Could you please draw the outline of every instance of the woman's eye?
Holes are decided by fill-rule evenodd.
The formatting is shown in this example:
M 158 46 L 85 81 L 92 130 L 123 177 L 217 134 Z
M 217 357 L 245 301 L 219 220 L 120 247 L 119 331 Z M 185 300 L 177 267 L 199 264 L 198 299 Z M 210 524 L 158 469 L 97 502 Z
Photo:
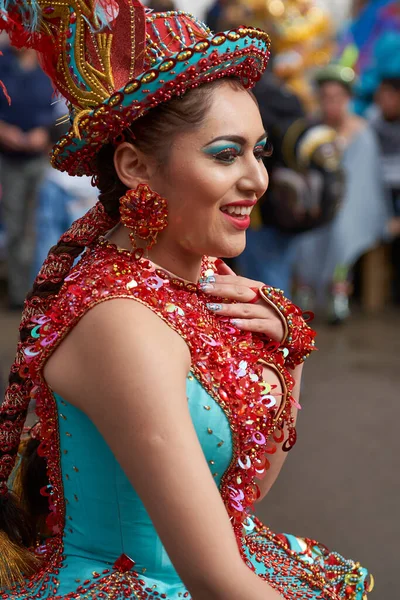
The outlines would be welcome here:
M 254 154 L 257 160 L 261 160 L 264 158 L 270 157 L 272 155 L 273 151 L 273 147 L 271 142 L 267 140 L 266 144 L 263 144 L 255 147 L 254 152 Z
M 239 156 L 239 152 L 236 149 L 232 148 L 228 148 L 230 149 L 225 149 L 222 151 L 214 155 L 214 158 L 219 161 L 230 164 L 234 162 L 237 157 Z

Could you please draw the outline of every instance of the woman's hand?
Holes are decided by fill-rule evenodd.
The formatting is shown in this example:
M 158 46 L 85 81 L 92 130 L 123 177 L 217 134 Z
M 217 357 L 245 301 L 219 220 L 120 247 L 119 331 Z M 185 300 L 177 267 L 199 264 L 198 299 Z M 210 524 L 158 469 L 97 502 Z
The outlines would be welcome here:
M 233 324 L 239 329 L 265 335 L 274 341 L 282 342 L 285 336 L 285 331 L 282 318 L 277 309 L 266 303 L 260 296 L 258 291 L 264 284 L 260 282 L 251 280 L 237 275 L 222 261 L 216 261 L 215 266 L 217 270 L 214 276 L 201 280 L 199 286 L 201 291 L 210 296 L 210 301 L 207 305 L 210 311 L 216 314 L 230 318 Z M 224 302 L 214 302 L 212 297 L 224 298 Z

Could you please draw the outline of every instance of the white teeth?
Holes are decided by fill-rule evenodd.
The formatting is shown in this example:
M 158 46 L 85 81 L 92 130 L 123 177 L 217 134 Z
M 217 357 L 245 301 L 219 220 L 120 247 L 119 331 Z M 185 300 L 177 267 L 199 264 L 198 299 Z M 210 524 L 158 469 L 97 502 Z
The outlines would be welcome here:
M 252 208 L 251 206 L 226 206 L 221 208 L 222 211 L 235 216 L 248 216 L 251 214 Z

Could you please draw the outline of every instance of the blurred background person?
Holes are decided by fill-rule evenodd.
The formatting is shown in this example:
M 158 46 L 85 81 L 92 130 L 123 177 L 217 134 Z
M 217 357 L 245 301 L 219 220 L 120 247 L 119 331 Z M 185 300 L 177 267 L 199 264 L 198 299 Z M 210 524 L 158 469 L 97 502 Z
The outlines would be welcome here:
M 205 21 L 211 30 L 215 32 L 220 31 L 220 21 L 225 18 L 225 9 L 230 6 L 238 4 L 237 0 L 214 0 L 210 7 L 207 11 L 205 17 Z
M 48 161 L 47 152 L 49 145 L 49 129 L 54 119 L 52 104 L 52 87 L 50 81 L 38 65 L 35 51 L 29 50 L 17 50 L 3 47 L 3 55 L 0 59 L 0 79 L 4 84 L 12 101 L 10 106 L 4 93 L 0 92 L 0 182 L 2 190 L 1 207 L 1 216 L 5 230 L 8 292 L 9 308 L 20 310 L 32 281 L 32 271 L 34 240 L 34 222 L 37 194 Z
M 268 281 L 268 284 L 284 290 L 287 295 L 289 293 L 291 272 L 294 256 L 293 236 L 290 232 L 282 231 L 278 228 L 268 202 L 271 192 L 271 182 L 274 167 L 280 164 L 280 147 L 283 134 L 296 119 L 304 116 L 304 111 L 301 103 L 296 94 L 292 93 L 286 85 L 268 68 L 262 79 L 253 90 L 260 107 L 260 112 L 274 153 L 266 161 L 270 179 L 269 190 L 261 202 L 263 207 L 255 207 L 252 216 L 252 228 L 248 231 L 245 251 L 235 261 L 235 265 L 241 273 L 250 278 L 261 281 Z M 257 19 L 254 12 L 251 16 L 248 6 L 235 0 L 229 2 L 217 2 L 211 10 L 211 21 L 218 13 L 218 17 L 214 23 L 214 29 L 220 31 L 234 28 L 245 22 Z M 207 14 L 207 23 L 210 27 L 210 14 Z
M 213 6 L 219 6 L 219 16 L 216 20 L 215 25 L 217 31 L 225 31 L 237 27 L 246 22 L 254 22 L 254 17 L 253 12 L 250 7 L 247 6 L 247 3 L 243 3 L 238 0 L 220 0 Z
M 302 290 L 302 299 L 306 298 L 309 290 L 308 303 L 315 301 L 315 306 L 327 310 L 331 322 L 336 323 L 341 322 L 349 316 L 349 298 L 352 288 L 352 270 L 357 260 L 365 253 L 376 246 L 386 235 L 390 212 L 381 175 L 379 160 L 379 148 L 375 134 L 366 121 L 351 112 L 350 106 L 355 75 L 350 68 L 337 65 L 330 65 L 316 74 L 320 107 L 319 121 L 333 128 L 337 132 L 344 152 L 343 159 L 346 180 L 344 201 L 340 210 L 332 223 L 318 230 L 304 234 L 298 241 L 296 256 L 296 271 Z
M 57 244 L 61 236 L 71 225 L 74 221 L 82 216 L 96 203 L 98 194 L 97 188 L 93 187 L 90 178 L 86 176 L 78 177 L 71 177 L 67 173 L 54 169 L 48 162 L 43 179 L 38 191 L 37 208 L 35 221 L 36 225 L 36 241 L 32 274 L 32 280 L 36 277 L 44 262 L 51 247 Z M 51 148 L 69 128 L 69 123 L 54 125 L 50 130 L 50 144 L 48 149 L 49 153 Z M 62 99 L 54 105 L 56 116 L 60 119 L 64 119 L 68 109 Z
M 389 194 L 393 212 L 393 218 L 389 225 L 389 232 L 392 236 L 391 253 L 393 272 L 392 296 L 396 304 L 400 304 L 400 35 L 389 33 L 381 40 L 377 52 L 377 78 L 379 82 L 375 95 L 375 110 L 371 112 L 370 122 L 378 137 L 380 148 L 380 161 L 384 183 Z
M 253 210 L 252 219 L 252 226 L 247 234 L 246 247 L 243 253 L 236 259 L 236 263 L 241 273 L 252 279 L 260 281 L 268 281 L 269 285 L 284 290 L 286 295 L 290 295 L 292 268 L 295 256 L 295 233 L 279 226 L 279 217 L 275 209 L 279 209 L 273 197 L 274 180 L 275 170 L 283 165 L 282 146 L 282 140 L 287 129 L 298 119 L 304 117 L 304 111 L 300 100 L 269 70 L 253 90 L 259 104 L 262 118 L 271 143 L 272 155 L 265 160 L 270 179 L 269 188 L 257 207 Z
M 234 1 L 224 6 L 217 24 L 218 30 L 230 29 L 250 20 L 275 33 L 274 39 L 276 51 L 272 64 L 254 90 L 273 151 L 272 156 L 265 161 L 270 179 L 268 190 L 252 214 L 252 227 L 248 232 L 245 251 L 235 262 L 241 273 L 255 280 L 268 281 L 270 285 L 284 290 L 286 295 L 290 295 L 292 275 L 296 249 L 295 242 L 299 233 L 319 226 L 328 219 L 338 201 L 337 193 L 341 191 L 332 181 L 341 176 L 332 143 L 337 134 L 331 129 L 318 127 L 306 122 L 306 106 L 312 103 L 305 73 L 321 44 L 315 42 L 322 30 L 326 32 L 326 20 L 324 11 L 314 11 L 309 3 L 302 3 L 300 7 L 293 2 L 281 7 L 283 12 L 279 12 L 277 4 L 252 2 L 253 14 L 247 4 Z M 293 8 L 295 12 L 297 26 L 293 27 Z
M 342 200 L 343 192 L 343 173 L 341 165 L 341 151 L 335 130 L 327 125 L 311 122 L 306 117 L 299 99 L 272 73 L 267 73 L 256 87 L 255 92 L 263 119 L 273 146 L 273 155 L 265 161 L 271 179 L 267 192 L 253 211 L 252 228 L 248 231 L 246 248 L 237 261 L 241 272 L 256 279 L 269 281 L 272 286 L 282 289 L 290 296 L 292 290 L 293 268 L 296 261 L 297 241 L 301 233 L 317 229 L 330 222 L 334 217 Z

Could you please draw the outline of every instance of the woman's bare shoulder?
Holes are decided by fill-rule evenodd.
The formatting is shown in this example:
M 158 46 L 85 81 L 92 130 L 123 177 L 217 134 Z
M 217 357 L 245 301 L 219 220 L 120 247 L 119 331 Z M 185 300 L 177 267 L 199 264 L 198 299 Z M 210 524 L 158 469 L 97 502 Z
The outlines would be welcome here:
M 151 372 L 151 365 L 145 365 L 150 355 L 155 364 L 159 361 L 178 361 L 186 374 L 190 368 L 190 352 L 183 338 L 148 307 L 132 299 L 121 298 L 99 303 L 86 313 L 50 357 L 45 366 L 44 375 L 47 382 L 54 391 L 67 399 L 77 395 L 77 388 L 87 375 L 88 379 L 98 371 L 100 364 L 106 366 L 110 379 L 116 377 L 122 362 L 121 357 L 129 356 L 132 370 L 139 365 Z M 167 347 L 169 352 L 165 353 Z

